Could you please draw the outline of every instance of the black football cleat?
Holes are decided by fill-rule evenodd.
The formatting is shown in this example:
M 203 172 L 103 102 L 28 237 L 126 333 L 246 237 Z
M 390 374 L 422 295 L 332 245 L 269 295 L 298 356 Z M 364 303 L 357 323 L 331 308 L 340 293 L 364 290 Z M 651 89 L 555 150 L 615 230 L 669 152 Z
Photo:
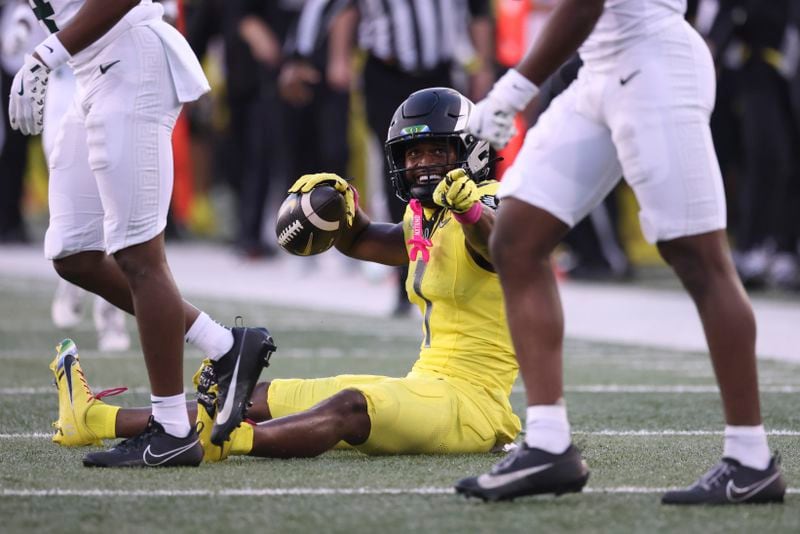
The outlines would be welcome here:
M 216 415 L 210 438 L 211 442 L 217 445 L 222 445 L 243 420 L 253 391 L 262 369 L 268 366 L 270 357 L 276 349 L 273 339 L 265 328 L 236 327 L 231 329 L 234 337 L 233 347 L 218 360 L 212 363 L 218 386 Z
M 524 443 L 492 468 L 490 472 L 479 476 L 463 479 L 455 485 L 456 492 L 469 497 L 477 497 L 487 501 L 511 500 L 522 496 L 552 493 L 556 495 L 573 492 L 581 492 L 589 477 L 589 471 L 578 450 L 572 444 L 563 454 L 552 454 L 537 448 L 531 448 Z
M 780 471 L 780 456 L 776 454 L 772 458 L 768 467 L 763 471 L 744 466 L 734 459 L 724 458 L 703 475 L 689 488 L 666 492 L 661 499 L 662 504 L 687 505 L 710 505 L 752 503 L 783 503 L 786 485 Z
M 198 435 L 194 428 L 184 437 L 176 437 L 166 433 L 161 425 L 151 416 L 144 431 L 137 436 L 122 441 L 109 450 L 90 453 L 83 457 L 83 465 L 87 467 L 157 467 L 196 466 L 201 463 L 203 456 L 203 449 Z

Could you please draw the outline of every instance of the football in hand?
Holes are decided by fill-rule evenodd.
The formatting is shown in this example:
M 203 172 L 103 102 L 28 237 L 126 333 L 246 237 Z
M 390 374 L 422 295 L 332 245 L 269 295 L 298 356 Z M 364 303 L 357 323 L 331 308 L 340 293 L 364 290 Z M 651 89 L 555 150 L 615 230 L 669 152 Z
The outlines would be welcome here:
M 344 196 L 330 185 L 319 185 L 307 193 L 290 193 L 278 211 L 276 227 L 277 240 L 281 247 L 292 254 L 302 256 L 318 254 L 327 250 L 334 244 L 340 229 L 344 225 L 346 208 Z

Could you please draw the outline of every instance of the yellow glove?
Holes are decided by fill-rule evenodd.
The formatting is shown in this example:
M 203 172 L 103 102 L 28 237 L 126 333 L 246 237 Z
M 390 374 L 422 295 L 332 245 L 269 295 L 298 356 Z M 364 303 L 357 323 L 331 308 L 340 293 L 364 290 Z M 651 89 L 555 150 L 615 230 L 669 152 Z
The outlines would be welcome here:
M 436 204 L 442 207 L 447 208 L 456 213 L 464 213 L 470 210 L 474 204 L 480 200 L 480 196 L 477 185 L 468 175 L 465 170 L 459 168 L 448 172 L 444 179 L 437 186 L 433 194 L 433 199 Z
M 345 197 L 346 218 L 348 226 L 352 226 L 357 206 L 357 194 L 355 188 L 351 186 L 348 182 L 339 176 L 333 173 L 318 173 L 302 175 L 289 189 L 287 193 L 307 193 L 316 187 L 322 184 L 329 185 L 333 187 Z

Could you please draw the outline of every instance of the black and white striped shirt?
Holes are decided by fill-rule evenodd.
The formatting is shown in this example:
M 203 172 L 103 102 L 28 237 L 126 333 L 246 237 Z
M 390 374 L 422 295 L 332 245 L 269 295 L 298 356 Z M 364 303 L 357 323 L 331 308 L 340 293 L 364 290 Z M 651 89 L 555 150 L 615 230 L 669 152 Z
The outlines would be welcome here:
M 469 23 L 472 16 L 487 16 L 489 8 L 489 0 L 307 0 L 299 21 L 297 37 L 297 52 L 303 56 L 310 56 L 333 17 L 339 10 L 348 5 L 356 5 L 359 11 L 358 43 L 361 48 L 382 61 L 396 65 L 401 70 L 407 72 L 429 71 L 449 62 L 470 58 L 474 52 L 469 35 Z

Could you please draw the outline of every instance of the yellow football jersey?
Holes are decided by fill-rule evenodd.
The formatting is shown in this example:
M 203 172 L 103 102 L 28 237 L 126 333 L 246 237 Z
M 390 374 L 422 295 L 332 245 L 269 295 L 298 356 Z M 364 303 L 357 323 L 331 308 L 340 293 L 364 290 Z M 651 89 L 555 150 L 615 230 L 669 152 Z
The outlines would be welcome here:
M 464 380 L 507 398 L 515 380 L 518 368 L 507 324 L 501 286 L 497 274 L 479 265 L 467 249 L 462 225 L 453 218 L 449 210 L 426 210 L 424 228 L 432 244 L 429 261 L 424 263 L 420 254 L 415 261 L 410 261 L 406 287 L 410 300 L 420 308 L 423 318 L 423 335 L 420 356 L 411 373 L 439 374 Z M 499 183 L 494 180 L 479 184 L 482 202 L 491 207 L 496 206 L 495 196 Z M 408 207 L 404 217 L 404 230 L 406 241 L 412 237 L 413 213 Z
M 269 410 L 274 418 L 305 410 L 345 389 L 358 389 L 366 398 L 372 430 L 367 441 L 353 447 L 367 454 L 426 454 L 486 452 L 513 441 L 520 430 L 520 421 L 511 408 L 509 397 L 518 369 L 506 321 L 503 298 L 498 276 L 476 263 L 467 249 L 462 227 L 449 210 L 426 210 L 425 227 L 432 244 L 429 261 L 425 264 L 420 257 L 410 263 L 406 285 L 411 301 L 421 308 L 423 316 L 423 337 L 419 359 L 405 378 L 358 375 L 346 375 L 308 380 L 276 379 L 271 382 L 268 397 Z M 479 189 L 483 203 L 494 208 L 498 182 L 481 183 Z M 413 214 L 408 208 L 403 219 L 406 241 L 412 237 Z

